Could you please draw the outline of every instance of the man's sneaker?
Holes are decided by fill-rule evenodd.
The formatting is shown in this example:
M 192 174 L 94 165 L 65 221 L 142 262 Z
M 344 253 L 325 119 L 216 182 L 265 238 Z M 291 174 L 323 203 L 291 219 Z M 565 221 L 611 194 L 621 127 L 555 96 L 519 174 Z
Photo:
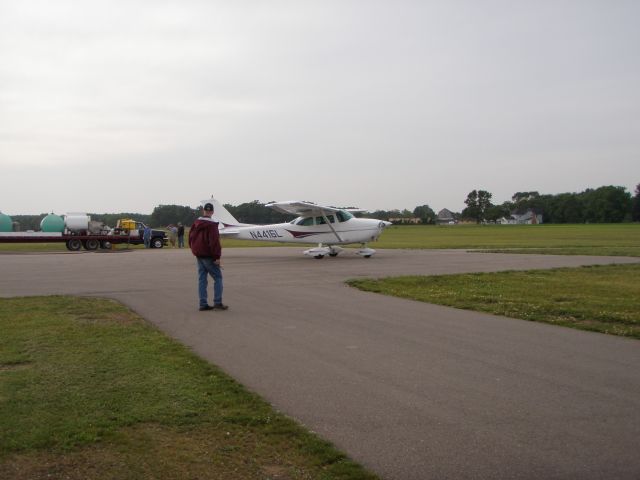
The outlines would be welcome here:
M 211 310 L 215 308 L 209 305 L 203 305 L 205 306 L 200 306 L 199 309 L 201 311 Z
M 214 310 L 227 310 L 229 307 L 227 305 L 221 304 L 216 304 L 212 307 L 210 307 Z

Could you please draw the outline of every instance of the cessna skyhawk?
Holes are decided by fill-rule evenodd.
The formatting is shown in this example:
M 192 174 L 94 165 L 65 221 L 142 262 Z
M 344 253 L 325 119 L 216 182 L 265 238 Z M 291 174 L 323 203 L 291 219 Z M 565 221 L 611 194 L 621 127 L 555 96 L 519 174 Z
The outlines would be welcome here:
M 365 258 L 370 258 L 376 251 L 366 246 L 368 242 L 375 241 L 390 222 L 373 219 L 355 218 L 351 212 L 359 210 L 321 206 L 310 202 L 296 201 L 274 202 L 265 205 L 281 213 L 299 215 L 295 219 L 287 223 L 264 225 L 247 224 L 238 222 L 224 206 L 214 198 L 202 200 L 202 204 L 212 203 L 214 207 L 214 220 L 218 222 L 220 234 L 232 238 L 247 240 L 290 243 L 317 243 L 318 246 L 304 251 L 305 255 L 320 259 L 327 255 L 334 257 L 344 250 L 339 245 L 358 243 L 362 245 L 355 253 Z

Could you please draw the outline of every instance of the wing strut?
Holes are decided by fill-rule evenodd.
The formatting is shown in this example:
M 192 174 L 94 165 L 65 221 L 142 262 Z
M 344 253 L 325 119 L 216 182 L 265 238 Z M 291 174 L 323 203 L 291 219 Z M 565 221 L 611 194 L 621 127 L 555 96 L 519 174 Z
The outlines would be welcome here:
M 325 212 L 323 210 L 322 215 L 325 221 L 329 226 L 330 228 L 337 238 L 339 242 L 343 242 L 343 241 L 334 228 L 327 217 Z M 334 215 L 334 218 L 336 218 L 336 215 Z

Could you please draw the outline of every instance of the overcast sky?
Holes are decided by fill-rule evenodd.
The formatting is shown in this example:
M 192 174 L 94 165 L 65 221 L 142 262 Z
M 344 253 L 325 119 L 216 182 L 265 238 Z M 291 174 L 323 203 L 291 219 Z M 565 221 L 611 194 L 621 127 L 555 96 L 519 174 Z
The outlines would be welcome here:
M 469 191 L 479 188 L 492 192 L 494 204 L 508 200 L 515 191 L 575 192 L 606 185 L 623 185 L 632 192 L 640 177 L 640 2 L 636 0 L 427 1 L 324 0 L 320 1 L 0 0 L 0 211 L 9 214 L 65 213 L 70 211 L 150 213 L 157 204 L 196 205 L 211 194 L 224 203 L 281 200 L 308 200 L 323 204 L 378 209 L 411 209 L 422 204 L 459 211 Z

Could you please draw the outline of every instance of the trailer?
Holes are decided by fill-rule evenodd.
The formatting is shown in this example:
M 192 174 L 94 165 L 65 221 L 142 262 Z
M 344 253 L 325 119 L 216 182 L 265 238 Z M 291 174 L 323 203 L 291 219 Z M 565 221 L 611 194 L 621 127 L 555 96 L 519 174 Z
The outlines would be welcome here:
M 131 220 L 119 220 L 116 228 L 111 228 L 100 222 L 91 221 L 89 216 L 83 213 L 69 213 L 64 218 L 51 214 L 44 218 L 41 223 L 41 231 L 14 232 L 0 231 L 0 243 L 64 243 L 69 251 L 77 251 L 83 248 L 86 250 L 111 249 L 113 244 L 126 244 L 138 245 L 144 243 L 144 230 L 148 227 L 142 223 Z M 150 229 L 150 248 L 161 248 L 167 245 L 168 239 L 165 231 Z

